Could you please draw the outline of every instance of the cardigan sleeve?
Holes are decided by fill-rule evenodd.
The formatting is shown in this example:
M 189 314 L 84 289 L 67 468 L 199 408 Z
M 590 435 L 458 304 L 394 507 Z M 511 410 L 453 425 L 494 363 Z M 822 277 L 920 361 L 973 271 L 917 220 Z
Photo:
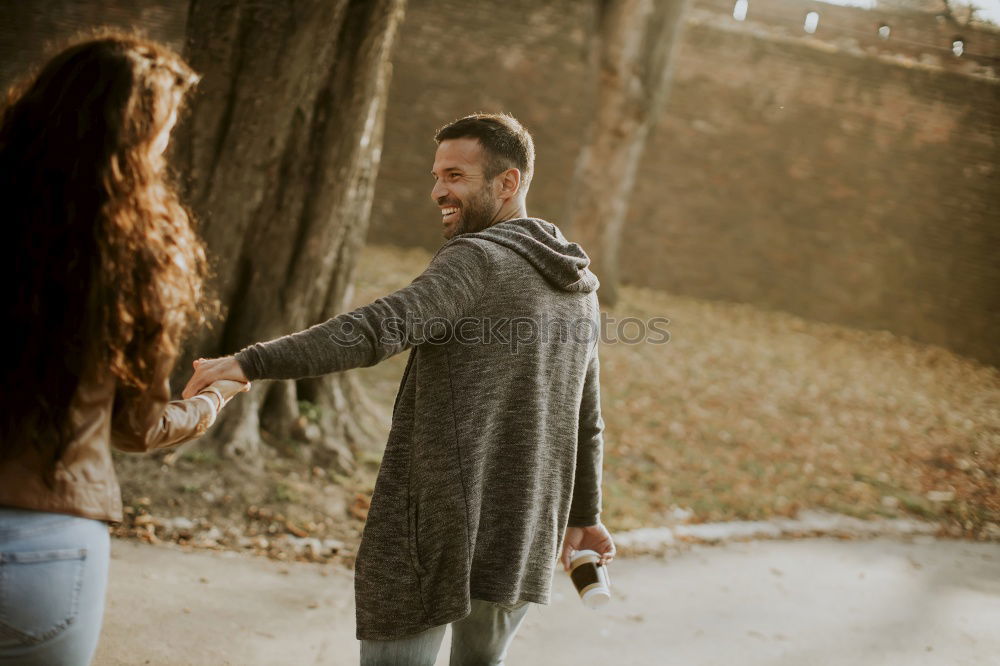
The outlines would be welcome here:
M 406 287 L 353 311 L 339 315 L 305 330 L 267 342 L 252 344 L 235 355 L 247 379 L 296 379 L 319 376 L 352 368 L 370 366 L 423 342 L 450 333 L 450 326 L 469 312 L 478 303 L 490 279 L 491 264 L 489 256 L 476 240 L 459 237 L 443 245 L 423 272 Z
M 589 361 L 585 376 L 584 387 L 580 410 L 575 478 L 568 527 L 583 527 L 595 525 L 599 522 L 602 502 L 601 487 L 602 478 L 604 422 L 601 415 L 600 399 L 599 360 L 596 344 L 593 353 Z

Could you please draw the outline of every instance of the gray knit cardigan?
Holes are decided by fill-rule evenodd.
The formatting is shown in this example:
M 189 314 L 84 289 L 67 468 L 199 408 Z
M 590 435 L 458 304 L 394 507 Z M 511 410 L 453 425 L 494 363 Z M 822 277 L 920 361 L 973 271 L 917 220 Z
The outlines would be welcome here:
M 392 640 L 467 617 L 471 598 L 510 604 L 522 600 L 546 604 L 566 527 L 597 524 L 601 510 L 603 435 L 599 390 L 597 281 L 584 251 L 549 222 L 529 218 L 504 221 L 479 232 L 459 235 L 442 245 L 424 272 L 408 286 L 360 308 L 294 334 L 243 349 L 236 357 L 249 379 L 296 379 L 372 365 L 407 349 L 411 350 L 394 406 L 392 424 L 356 560 L 355 583 L 358 639 Z

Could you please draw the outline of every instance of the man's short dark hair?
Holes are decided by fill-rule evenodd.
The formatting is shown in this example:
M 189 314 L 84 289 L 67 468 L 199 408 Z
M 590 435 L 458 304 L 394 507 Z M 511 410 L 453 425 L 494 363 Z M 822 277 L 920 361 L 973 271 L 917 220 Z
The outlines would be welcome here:
M 440 129 L 435 133 L 435 140 L 439 145 L 442 141 L 463 138 L 474 138 L 479 140 L 487 156 L 484 172 L 486 178 L 490 180 L 509 168 L 518 168 L 521 173 L 521 191 L 526 192 L 532 179 L 534 162 L 534 145 L 531 135 L 513 116 L 503 113 L 498 114 L 476 113 L 451 122 Z

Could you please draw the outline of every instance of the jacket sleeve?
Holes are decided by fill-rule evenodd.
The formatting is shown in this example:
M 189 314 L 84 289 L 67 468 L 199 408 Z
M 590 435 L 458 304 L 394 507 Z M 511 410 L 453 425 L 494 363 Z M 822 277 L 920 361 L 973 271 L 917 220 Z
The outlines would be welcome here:
M 457 238 L 442 246 L 429 265 L 410 285 L 353 311 L 339 315 L 305 330 L 267 342 L 250 345 L 237 354 L 236 358 L 248 379 L 296 379 L 319 376 L 358 367 L 370 366 L 422 342 L 449 334 L 451 325 L 471 310 L 481 297 L 489 281 L 491 266 L 489 256 L 476 240 Z
M 170 401 L 169 374 L 173 365 L 173 358 L 162 360 L 148 389 L 144 392 L 131 387 L 119 387 L 116 391 L 112 413 L 111 442 L 114 447 L 124 451 L 141 452 L 173 446 L 198 437 L 205 433 L 212 424 L 214 415 L 212 408 L 205 400 L 198 398 Z
M 596 344 L 586 371 L 583 394 L 580 408 L 576 468 L 573 494 L 568 527 L 585 527 L 595 525 L 599 522 L 602 505 L 601 485 L 602 479 L 604 423 L 601 414 L 599 376 L 599 359 Z

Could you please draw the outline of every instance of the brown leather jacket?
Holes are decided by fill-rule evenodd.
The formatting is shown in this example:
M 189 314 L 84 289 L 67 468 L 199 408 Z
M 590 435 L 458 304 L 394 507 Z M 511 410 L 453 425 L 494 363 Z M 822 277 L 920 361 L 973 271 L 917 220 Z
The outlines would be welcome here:
M 83 377 L 70 405 L 71 439 L 60 459 L 52 466 L 53 451 L 37 446 L 28 446 L 20 457 L 0 461 L 0 505 L 74 515 L 117 523 L 122 520 L 122 503 L 118 481 L 112 463 L 110 444 L 123 451 L 142 452 L 176 445 L 202 435 L 213 420 L 213 407 L 201 399 L 170 401 L 169 374 L 174 359 L 165 359 L 148 391 L 131 398 L 123 409 L 124 391 L 117 387 L 117 380 L 109 371 L 96 369 Z

